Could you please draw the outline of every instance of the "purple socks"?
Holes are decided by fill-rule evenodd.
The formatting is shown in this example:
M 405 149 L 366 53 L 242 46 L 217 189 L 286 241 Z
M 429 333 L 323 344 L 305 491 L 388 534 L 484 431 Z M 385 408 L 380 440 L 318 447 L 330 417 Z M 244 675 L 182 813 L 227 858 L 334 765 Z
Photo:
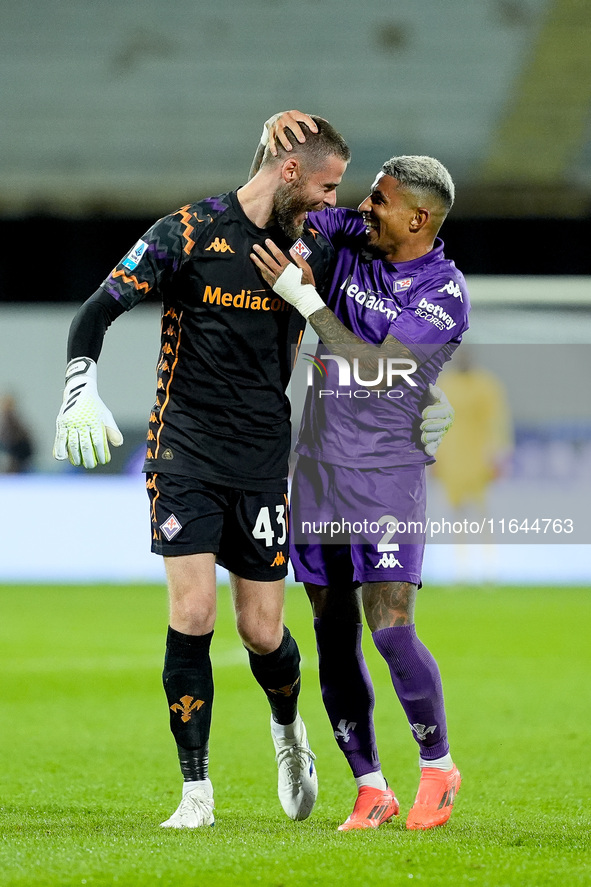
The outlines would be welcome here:
M 322 696 L 337 742 L 348 762 L 355 778 L 380 770 L 372 716 L 375 700 L 373 688 L 361 648 L 362 625 L 339 620 L 315 618 L 314 622 L 319 659 L 319 672 Z M 413 735 L 419 746 L 421 758 L 426 761 L 444 757 L 449 751 L 443 695 L 439 670 L 435 659 L 418 638 L 414 624 L 381 629 L 372 634 L 376 647 L 388 664 L 394 688 L 409 721 Z
M 371 679 L 361 649 L 362 625 L 341 620 L 314 618 L 319 660 L 319 675 L 323 701 L 338 744 L 345 756 L 355 777 L 359 777 L 381 769 L 376 745 L 372 716 L 375 700 Z
M 440 673 L 435 659 L 418 638 L 414 624 L 391 627 L 375 631 L 372 636 L 376 647 L 388 664 L 394 688 L 403 707 L 415 738 L 420 747 L 420 757 L 425 760 L 432 760 L 445 756 L 449 751 L 444 704 Z

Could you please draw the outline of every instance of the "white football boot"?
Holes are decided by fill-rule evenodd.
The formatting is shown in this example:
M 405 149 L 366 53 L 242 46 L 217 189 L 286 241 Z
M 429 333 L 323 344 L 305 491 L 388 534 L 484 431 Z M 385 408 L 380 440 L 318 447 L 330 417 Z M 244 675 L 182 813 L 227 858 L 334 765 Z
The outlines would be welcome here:
M 299 714 L 293 725 L 281 726 L 271 719 L 271 729 L 278 768 L 278 794 L 282 807 L 289 818 L 298 821 L 306 819 L 310 814 L 315 804 L 318 792 L 318 780 L 314 764 L 315 756 L 309 746 L 305 726 Z
M 170 818 L 160 825 L 165 828 L 195 828 L 214 825 L 214 816 L 213 811 L 214 807 L 213 790 L 210 779 L 205 779 L 202 785 L 183 792 L 183 796 L 180 805 Z

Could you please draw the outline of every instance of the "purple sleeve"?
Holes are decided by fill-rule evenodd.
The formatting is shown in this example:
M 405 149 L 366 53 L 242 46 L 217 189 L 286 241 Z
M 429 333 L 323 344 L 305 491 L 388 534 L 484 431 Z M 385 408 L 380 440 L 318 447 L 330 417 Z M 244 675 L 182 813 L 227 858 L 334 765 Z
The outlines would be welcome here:
M 364 233 L 365 229 L 361 214 L 355 210 L 337 207 L 339 208 L 328 208 L 322 211 L 308 213 L 308 223 L 311 230 L 317 230 L 332 244 L 337 245 L 352 237 L 355 238 Z
M 408 304 L 390 325 L 389 333 L 403 343 L 421 360 L 428 360 L 436 350 L 451 341 L 461 339 L 463 333 L 468 329 L 469 297 L 463 277 L 458 272 L 451 278 L 437 277 L 425 282 L 413 292 Z

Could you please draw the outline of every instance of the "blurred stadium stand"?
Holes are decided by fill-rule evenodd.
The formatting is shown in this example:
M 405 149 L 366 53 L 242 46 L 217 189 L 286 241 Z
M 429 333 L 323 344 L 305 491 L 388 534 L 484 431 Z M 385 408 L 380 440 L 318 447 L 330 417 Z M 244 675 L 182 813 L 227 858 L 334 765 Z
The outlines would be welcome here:
M 128 2 L 65 0 L 51 4 L 30 0 L 25 5 L 5 2 L 1 6 L 0 55 L 5 88 L 0 97 L 3 126 L 0 135 L 0 210 L 5 213 L 65 212 L 79 214 L 116 213 L 152 216 L 194 196 L 203 196 L 242 184 L 264 119 L 277 110 L 294 106 L 326 116 L 345 134 L 353 149 L 353 160 L 340 195 L 344 203 L 362 199 L 380 163 L 395 153 L 431 153 L 448 165 L 459 185 L 456 215 L 558 215 L 580 217 L 588 212 L 591 183 L 590 115 L 591 83 L 591 5 L 589 0 L 486 0 L 470 4 L 460 0 L 428 0 L 396 6 L 386 0 L 322 0 L 299 0 L 247 0 L 239 4 L 199 4 L 189 0 Z
M 0 351 L 0 393 L 15 394 L 37 439 L 37 469 L 79 483 L 79 473 L 53 461 L 49 452 L 61 392 L 67 330 L 77 304 L 93 292 L 112 267 L 157 217 L 190 201 L 243 184 L 264 120 L 277 110 L 296 107 L 325 116 L 342 131 L 354 155 L 338 195 L 340 204 L 357 206 L 384 160 L 397 153 L 432 154 L 446 163 L 457 185 L 457 202 L 442 232 L 447 254 L 466 273 L 473 297 L 470 342 L 591 344 L 591 0 L 420 0 L 412 4 L 393 4 L 388 0 L 298 0 L 245 0 L 240 4 L 111 0 L 12 3 L 0 0 L 0 120 L 0 327 L 5 348 Z M 152 400 L 158 340 L 158 307 L 149 303 L 118 321 L 108 333 L 101 361 L 101 392 L 120 422 L 127 441 L 110 466 L 120 472 L 131 464 Z M 554 430 L 539 438 L 540 418 L 549 406 L 533 395 L 538 415 L 516 427 L 521 454 L 566 443 Z M 591 422 L 587 398 L 582 416 L 560 417 L 565 428 L 577 428 L 576 447 Z M 5 502 L 33 501 L 17 494 L 2 486 Z
M 273 112 L 294 106 L 326 116 L 345 134 L 354 154 L 338 196 L 342 205 L 358 205 L 384 160 L 397 153 L 427 153 L 441 158 L 457 182 L 457 202 L 444 230 L 447 252 L 467 274 L 591 274 L 591 72 L 591 0 L 484 0 L 477 2 L 425 0 L 397 7 L 386 1 L 304 0 L 248 0 L 239 4 L 197 4 L 190 0 L 129 2 L 64 0 L 50 5 L 37 0 L 22 4 L 0 3 L 0 63 L 4 88 L 0 93 L 0 301 L 79 301 L 91 293 L 116 261 L 157 217 L 195 199 L 238 186 L 244 182 L 263 122 Z

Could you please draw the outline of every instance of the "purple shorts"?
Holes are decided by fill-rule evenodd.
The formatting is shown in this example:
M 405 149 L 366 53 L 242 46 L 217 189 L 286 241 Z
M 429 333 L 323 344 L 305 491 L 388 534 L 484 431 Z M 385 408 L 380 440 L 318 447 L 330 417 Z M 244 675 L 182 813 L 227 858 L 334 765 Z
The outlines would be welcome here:
M 376 469 L 352 469 L 321 462 L 300 455 L 294 474 L 291 491 L 290 536 L 290 555 L 296 580 L 320 585 L 388 581 L 406 581 L 420 586 L 425 540 L 424 532 L 426 501 L 424 465 Z

